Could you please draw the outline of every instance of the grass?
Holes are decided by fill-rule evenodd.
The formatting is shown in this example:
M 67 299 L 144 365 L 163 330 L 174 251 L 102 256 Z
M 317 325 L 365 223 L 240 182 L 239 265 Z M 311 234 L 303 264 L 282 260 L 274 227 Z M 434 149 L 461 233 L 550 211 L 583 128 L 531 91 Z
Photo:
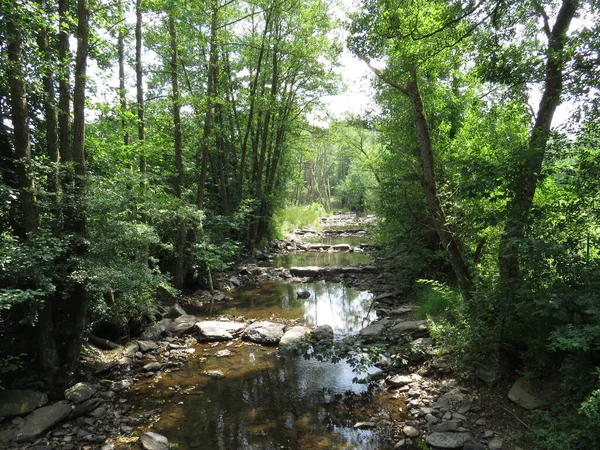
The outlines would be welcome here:
M 317 228 L 319 224 L 319 219 L 327 214 L 324 209 L 320 204 L 314 203 L 310 205 L 300 206 L 293 206 L 287 207 L 277 213 L 275 219 L 276 219 L 278 235 L 282 236 L 296 229 L 299 229 L 311 227 Z
M 458 290 L 439 282 L 428 280 L 417 280 L 423 286 L 416 298 L 417 307 L 416 314 L 419 319 L 436 318 L 444 318 L 448 319 L 455 315 L 455 312 L 461 308 L 463 300 Z

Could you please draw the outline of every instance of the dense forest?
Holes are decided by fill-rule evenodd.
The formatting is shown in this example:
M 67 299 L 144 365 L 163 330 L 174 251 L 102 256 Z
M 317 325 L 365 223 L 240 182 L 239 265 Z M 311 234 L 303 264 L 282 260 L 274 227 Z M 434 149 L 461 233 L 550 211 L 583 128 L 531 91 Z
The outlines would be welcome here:
M 377 239 L 400 288 L 432 307 L 430 319 L 434 337 L 457 356 L 465 374 L 492 365 L 508 376 L 518 372 L 555 387 L 560 396 L 553 407 L 536 415 L 535 432 L 543 449 L 594 449 L 600 439 L 600 108 L 600 3 L 595 0 L 423 0 L 403 1 L 363 0 L 341 24 L 331 17 L 341 6 L 317 0 L 144 0 L 2 0 L 0 51 L 0 388 L 22 383 L 59 393 L 75 381 L 81 348 L 94 326 L 109 322 L 130 337 L 152 317 L 162 298 L 176 295 L 187 286 L 211 286 L 213 274 L 262 248 L 286 230 L 286 207 L 327 214 L 338 208 L 378 215 Z M 313 120 L 324 96 L 344 90 L 337 67 L 344 46 L 373 72 L 376 108 L 368 113 L 321 122 Z

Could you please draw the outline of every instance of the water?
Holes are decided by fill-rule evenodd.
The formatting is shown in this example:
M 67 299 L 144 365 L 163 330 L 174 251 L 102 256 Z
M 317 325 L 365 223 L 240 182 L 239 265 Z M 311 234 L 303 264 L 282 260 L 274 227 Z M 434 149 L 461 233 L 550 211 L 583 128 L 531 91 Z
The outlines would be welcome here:
M 280 255 L 276 256 L 270 265 L 274 267 L 302 267 L 307 266 L 330 267 L 338 267 L 353 266 L 370 263 L 371 259 L 368 254 L 361 252 L 307 252 L 284 255 Z
M 188 312 L 198 315 L 224 315 L 243 316 L 248 319 L 266 320 L 273 317 L 278 317 L 291 320 L 301 319 L 310 325 L 317 326 L 326 324 L 332 326 L 335 334 L 339 336 L 344 336 L 357 333 L 375 319 L 376 315 L 372 309 L 373 294 L 353 289 L 342 284 L 319 281 L 312 283 L 298 283 L 266 282 L 259 285 L 247 285 L 233 292 L 231 301 L 219 304 L 209 304 L 195 310 L 188 308 Z M 297 290 L 306 290 L 310 293 L 310 297 L 306 299 L 297 299 Z
M 310 238 L 306 240 L 311 243 L 318 243 L 332 245 L 343 244 L 347 244 L 353 247 L 358 247 L 364 243 L 369 243 L 369 239 L 363 236 L 358 236 L 354 235 L 348 236 L 331 234 L 329 235 L 319 235 Z

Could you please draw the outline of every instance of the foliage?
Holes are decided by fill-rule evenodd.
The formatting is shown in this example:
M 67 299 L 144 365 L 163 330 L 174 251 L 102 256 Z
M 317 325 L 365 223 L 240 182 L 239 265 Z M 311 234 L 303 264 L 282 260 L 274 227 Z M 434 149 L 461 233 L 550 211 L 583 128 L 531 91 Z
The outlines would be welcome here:
M 277 235 L 282 238 L 288 233 L 296 229 L 303 229 L 311 227 L 319 228 L 319 219 L 325 216 L 326 212 L 321 205 L 317 203 L 314 203 L 306 206 L 289 206 L 277 212 L 274 218 L 278 231 Z

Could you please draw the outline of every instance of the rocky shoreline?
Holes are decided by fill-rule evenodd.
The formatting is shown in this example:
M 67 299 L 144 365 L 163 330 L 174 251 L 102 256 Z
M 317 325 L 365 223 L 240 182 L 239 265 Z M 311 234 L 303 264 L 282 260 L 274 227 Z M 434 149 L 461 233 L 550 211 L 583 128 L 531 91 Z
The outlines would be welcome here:
M 380 365 L 380 372 L 370 376 L 368 381 L 379 388 L 378 396 L 385 397 L 387 408 L 374 408 L 366 416 L 355 417 L 354 428 L 372 428 L 387 436 L 391 449 L 412 449 L 424 442 L 431 448 L 477 450 L 524 450 L 514 443 L 514 432 L 506 438 L 507 426 L 523 430 L 520 411 L 511 409 L 507 402 L 498 427 L 494 425 L 499 420 L 486 401 L 490 396 L 486 384 L 463 384 L 453 377 L 453 359 L 451 355 L 442 355 L 428 335 L 427 322 L 413 319 L 413 307 L 404 294 L 393 290 L 393 280 L 382 268 L 382 262 L 375 257 L 372 263 L 355 267 L 310 267 L 274 268 L 263 264 L 278 255 L 299 252 L 369 251 L 372 245 L 356 246 L 305 243 L 304 239 L 317 233 L 311 230 L 300 230 L 285 241 L 274 241 L 268 251 L 255 254 L 256 261 L 238 266 L 216 277 L 216 292 L 198 291 L 171 306 L 162 308 L 160 320 L 145 330 L 138 339 L 109 350 L 102 350 L 87 344 L 82 356 L 82 381 L 65 391 L 65 400 L 48 405 L 46 395 L 28 391 L 6 391 L 0 394 L 0 448 L 65 449 L 109 449 L 128 448 L 165 449 L 169 444 L 165 437 L 148 431 L 156 410 L 134 415 L 125 392 L 138 381 L 178 370 L 196 351 L 196 345 L 201 342 L 247 341 L 265 345 L 292 346 L 308 336 L 314 341 L 325 341 L 333 338 L 331 327 L 310 328 L 296 322 L 279 319 L 267 321 L 251 321 L 241 317 L 220 316 L 205 320 L 185 312 L 186 307 L 228 301 L 228 292 L 240 286 L 271 280 L 294 282 L 322 279 L 373 292 L 375 296 L 374 307 L 380 318 L 359 332 L 360 341 L 407 342 L 401 346 L 389 345 L 392 363 Z M 542 405 L 544 401 L 522 380 L 518 390 L 513 387 L 511 399 L 530 409 Z M 480 372 L 481 378 L 492 386 L 497 382 L 497 375 L 492 369 Z M 338 235 L 365 235 L 362 225 L 350 232 L 340 223 Z M 209 376 L 222 377 L 223 373 L 212 372 Z

